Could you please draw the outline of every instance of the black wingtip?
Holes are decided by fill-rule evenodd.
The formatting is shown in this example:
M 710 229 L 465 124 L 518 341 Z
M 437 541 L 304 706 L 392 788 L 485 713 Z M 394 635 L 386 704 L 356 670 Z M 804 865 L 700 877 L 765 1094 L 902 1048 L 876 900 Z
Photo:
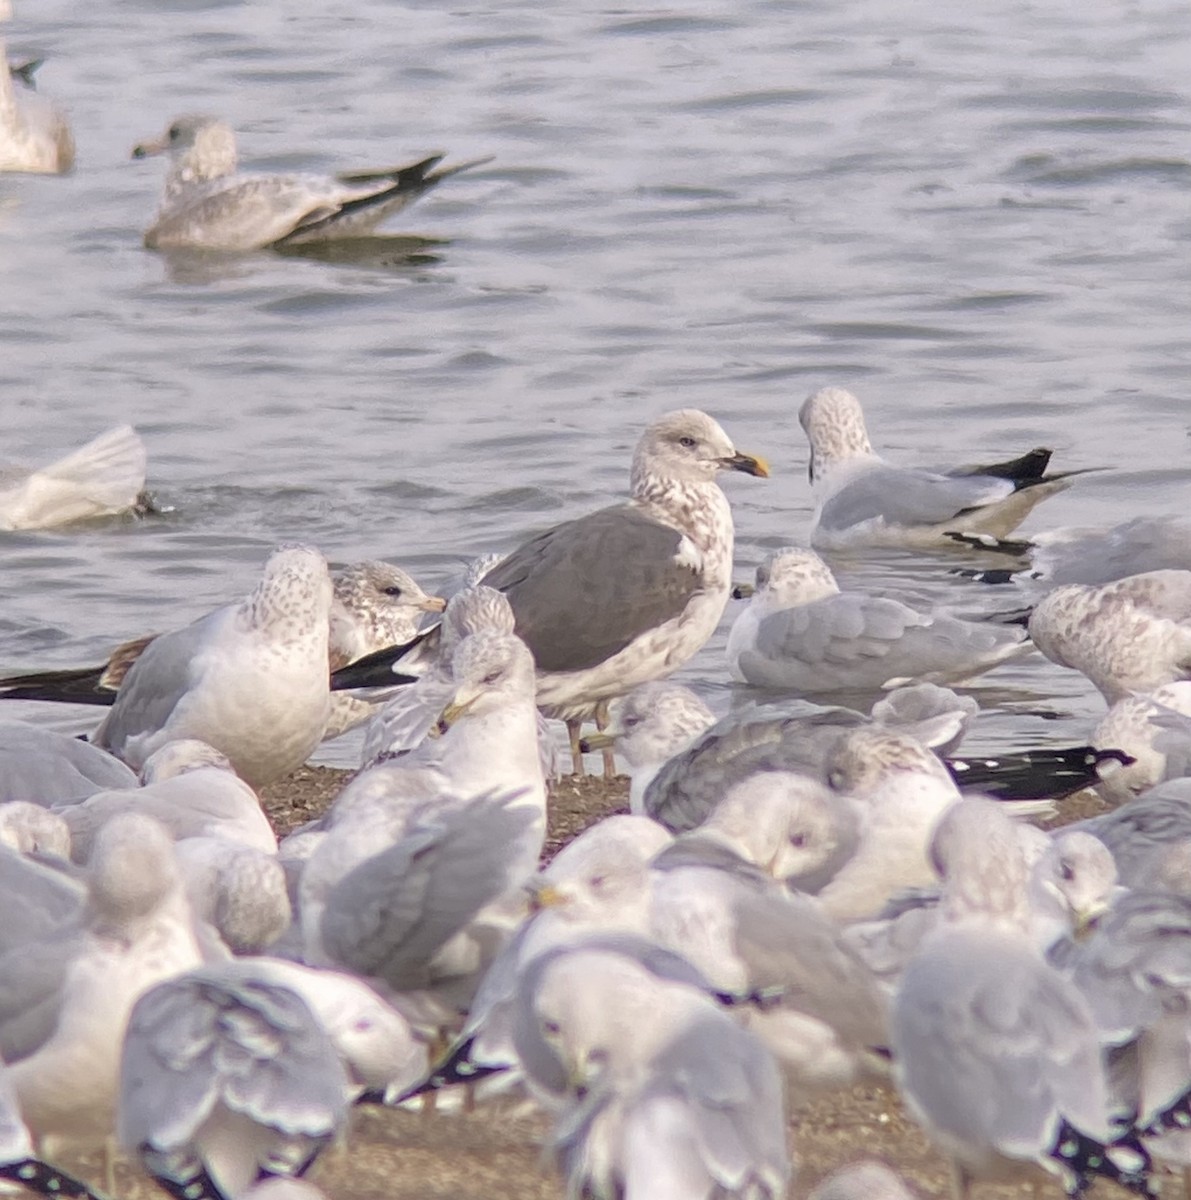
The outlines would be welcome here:
M 32 90 L 36 90 L 35 74 L 44 63 L 45 59 L 37 58 L 18 64 L 10 64 L 9 69 L 11 76 L 20 80 L 24 85 Z
M 1104 1178 L 1137 1195 L 1149 1198 L 1157 1197 L 1159 1193 L 1151 1175 L 1152 1161 L 1138 1134 L 1129 1133 L 1109 1143 L 1101 1142 L 1081 1132 L 1064 1120 L 1061 1124 L 1049 1154 L 1050 1158 L 1061 1166 L 1068 1175 L 1067 1195 L 1081 1196 L 1094 1178 Z
M 333 672 L 330 685 L 332 691 L 348 690 L 353 688 L 394 686 L 416 682 L 417 677 L 398 673 L 393 667 L 401 658 L 424 639 L 425 634 L 420 634 L 409 642 L 399 645 L 383 648 L 359 659 Z
M 0 1164 L 0 1178 L 8 1179 L 27 1189 L 48 1197 L 59 1197 L 65 1200 L 107 1200 L 105 1194 L 94 1190 L 85 1183 L 39 1159 L 28 1158 L 10 1163 Z
M 989 534 L 955 531 L 946 531 L 944 536 L 958 544 L 988 552 L 1018 557 L 1026 557 L 1034 548 L 1034 544 L 1027 540 L 1017 540 L 1001 539 Z
M 1047 800 L 1062 799 L 1101 781 L 1101 767 L 1112 761 L 1126 767 L 1136 760 L 1120 749 L 1101 749 L 1086 745 L 1066 748 L 1042 748 L 1011 755 L 983 758 L 952 757 L 943 760 L 960 791 L 975 792 L 1001 800 Z

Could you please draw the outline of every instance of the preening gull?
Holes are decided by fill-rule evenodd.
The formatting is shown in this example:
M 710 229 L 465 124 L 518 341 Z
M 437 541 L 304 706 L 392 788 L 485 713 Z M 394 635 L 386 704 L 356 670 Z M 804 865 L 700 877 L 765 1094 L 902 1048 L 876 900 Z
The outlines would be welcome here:
M 1017 832 L 994 804 L 971 799 L 955 806 L 941 824 L 936 840 L 945 842 L 948 866 L 939 927 L 926 938 L 904 973 L 894 999 L 892 1022 L 894 1060 L 900 1091 L 910 1111 L 957 1166 L 957 1195 L 967 1197 L 972 1179 L 1012 1179 L 1040 1168 L 1059 1177 L 1070 1194 L 1080 1194 L 1094 1176 L 1103 1175 L 1140 1191 L 1146 1185 L 1149 1161 L 1137 1138 L 1118 1134 L 1113 1125 L 1099 1039 L 1089 1007 L 1074 985 L 1046 962 L 1028 936 L 1027 865 Z
M 677 410 L 649 424 L 633 453 L 630 500 L 554 527 L 524 543 L 484 577 L 483 583 L 505 593 L 516 617 L 516 631 L 532 652 L 538 671 L 537 701 L 545 714 L 567 721 L 576 772 L 583 772 L 578 730 L 582 721 L 597 714 L 602 704 L 639 684 L 671 674 L 693 656 L 714 632 L 726 605 L 731 585 L 733 526 L 730 506 L 716 479 L 726 469 L 767 477 L 769 468 L 759 459 L 737 451 L 718 423 L 699 410 Z M 362 686 L 386 683 L 385 659 L 380 655 L 369 672 L 348 668 L 334 686 Z
M 69 171 L 74 164 L 75 144 L 68 121 L 58 107 L 28 86 L 32 71 L 39 63 L 33 63 L 18 71 L 0 70 L 0 172 L 61 173 Z M 4 0 L 0 7 L 0 20 L 8 19 L 8 2 Z M 0 63 L 7 64 L 4 39 L 0 38 Z M 21 82 L 13 78 L 19 74 Z
M 950 544 L 946 536 L 952 532 L 986 532 L 1002 538 L 1019 525 L 1038 502 L 1068 486 L 1074 472 L 1046 475 L 1051 451 L 1039 448 L 1009 462 L 953 469 L 945 472 L 891 466 L 872 450 L 859 401 L 843 388 L 827 387 L 809 396 L 798 415 L 810 445 L 809 475 L 816 503 L 811 540 L 816 547 L 834 549 L 878 545 L 933 547 Z
M 44 529 L 76 521 L 137 510 L 145 505 L 146 448 L 137 433 L 127 424 L 109 431 L 55 462 L 36 469 L 5 466 L 0 469 L 0 530 L 27 530 Z M 0 134 L 0 160 L 3 156 L 3 140 Z
M 484 159 L 435 170 L 442 157 L 436 154 L 409 166 L 340 174 L 336 176 L 238 174 L 235 134 L 226 122 L 210 116 L 180 116 L 171 123 L 162 138 L 141 143 L 132 150 L 135 158 L 169 152 L 171 159 L 160 210 L 144 236 L 144 244 L 151 249 L 237 252 L 370 235 L 384 219 L 401 211 L 446 178 L 490 160 Z
M 328 636 L 332 586 L 323 557 L 311 548 L 293 547 L 276 551 L 267 562 L 261 581 L 242 603 L 221 608 L 181 630 L 155 637 L 125 677 L 110 712 L 93 739 L 138 769 L 154 751 L 172 739 L 196 738 L 224 752 L 243 780 L 255 787 L 279 778 L 302 764 L 320 741 L 329 715 Z
M 132 1011 L 124 1041 L 120 1082 L 119 1137 L 124 1147 L 137 1155 L 149 1173 L 173 1196 L 239 1197 L 264 1175 L 301 1176 L 347 1123 L 348 1078 L 330 1037 L 297 992 L 272 980 L 255 976 L 251 962 L 206 967 L 161 983 L 141 996 Z
M 547 959 L 526 985 L 526 1019 L 547 1051 L 536 1059 L 546 1067 L 546 1079 L 572 1079 L 574 1088 L 554 1127 L 554 1150 L 573 1194 L 648 1196 L 656 1200 L 686 1200 L 695 1195 L 775 1200 L 785 1194 L 791 1172 L 779 1076 L 770 1056 L 749 1033 L 737 1027 L 704 993 L 686 983 L 660 978 L 630 957 L 605 951 L 576 949 Z M 535 1059 L 526 1064 L 532 1077 Z
M 727 642 L 728 671 L 739 681 L 808 695 L 845 689 L 888 688 L 915 681 L 943 683 L 963 681 L 1032 649 L 1024 629 L 1014 625 L 964 620 L 941 612 L 921 613 L 891 597 L 841 591 L 828 565 L 814 551 L 792 548 L 773 553 L 756 572 L 756 591 L 734 623 Z
M 1068 585 L 1054 589 L 1035 606 L 1029 620 L 1029 632 L 1039 650 L 1055 663 L 1083 672 L 1110 705 L 1133 692 L 1148 692 L 1191 675 L 1191 570 L 1161 570 L 1132 576 L 1100 586 Z
M 1092 745 L 1103 749 L 1117 748 L 1133 760 L 1104 775 L 1094 787 L 1101 796 L 1116 803 L 1127 800 L 1163 782 L 1191 774 L 1191 681 L 1180 680 L 1149 691 L 1131 694 L 1117 701 L 1099 722 L 1091 737 Z

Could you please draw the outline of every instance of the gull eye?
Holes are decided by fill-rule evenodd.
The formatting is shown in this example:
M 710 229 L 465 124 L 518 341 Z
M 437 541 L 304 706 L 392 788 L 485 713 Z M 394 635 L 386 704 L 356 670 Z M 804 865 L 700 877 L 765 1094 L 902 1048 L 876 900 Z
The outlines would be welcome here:
M 599 875 L 592 877 L 589 881 L 590 885 L 593 890 L 601 890 L 607 882 L 607 877 L 604 875 Z
M 1075 876 L 1075 871 L 1071 864 L 1067 862 L 1062 862 L 1060 870 L 1060 874 L 1063 880 L 1069 882 L 1074 880 Z
M 561 1032 L 561 1025 L 557 1022 L 552 1020 L 548 1020 L 543 1022 L 542 1028 L 545 1033 L 552 1036 L 558 1036 Z
M 678 439 L 678 444 L 684 448 L 689 449 L 694 449 L 696 445 L 696 439 L 688 435 L 684 435 Z
M 808 839 L 806 834 L 801 832 L 789 836 L 789 844 L 796 848 L 802 848 L 807 845 Z
M 621 723 L 623 728 L 627 730 L 631 729 L 641 724 L 642 718 L 637 716 L 625 716 Z
M 390 585 L 381 589 L 384 595 L 392 597 L 400 597 L 403 593 L 402 588 L 397 585 Z
M 494 684 L 500 680 L 502 675 L 501 671 L 497 670 L 490 673 L 483 677 L 482 682 L 485 685 L 490 685 Z
M 174 124 L 169 129 L 167 135 L 170 141 L 176 141 L 181 137 L 182 131 L 180 124 Z

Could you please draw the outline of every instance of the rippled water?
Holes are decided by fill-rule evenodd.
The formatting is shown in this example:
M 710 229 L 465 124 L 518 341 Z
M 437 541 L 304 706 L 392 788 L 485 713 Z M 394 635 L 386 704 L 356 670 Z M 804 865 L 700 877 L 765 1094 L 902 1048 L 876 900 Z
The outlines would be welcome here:
M 623 489 L 630 447 L 648 416 L 684 404 L 718 415 L 740 445 L 774 460 L 772 481 L 731 480 L 742 574 L 770 549 L 804 536 L 811 515 L 797 405 L 815 386 L 844 383 L 863 397 L 876 443 L 901 461 L 977 461 L 1053 445 L 1059 466 L 1108 466 L 1033 515 L 1030 528 L 1182 509 L 1188 495 L 1191 113 L 1186 81 L 1191 37 L 1183 4 L 1092 0 L 1078 7 L 979 1 L 954 12 L 891 2 L 713 2 L 634 10 L 552 0 L 451 9 L 432 3 L 286 3 L 18 0 L 10 54 L 46 54 L 40 86 L 70 107 L 79 146 L 79 168 L 67 179 L 0 176 L 0 379 L 7 459 L 36 462 L 118 421 L 133 421 L 149 442 L 153 491 L 176 510 L 165 519 L 0 537 L 0 667 L 87 662 L 124 637 L 182 623 L 246 589 L 269 548 L 282 538 L 314 541 L 333 561 L 392 556 L 432 585 L 454 577 L 463 558 L 614 498 Z M 496 161 L 448 183 L 393 225 L 398 238 L 343 261 L 261 254 L 229 262 L 171 262 L 140 247 L 161 179 L 160 162 L 128 162 L 129 147 L 184 111 L 218 112 L 236 124 L 249 166 L 325 170 L 391 164 L 438 150 Z M 986 743 L 1078 737 L 1099 705 L 1079 679 L 1035 660 L 998 672 L 979 694 L 1004 709 L 983 728 Z M 899 558 L 859 567 L 863 579 L 977 607 L 1004 602 L 947 576 L 945 562 Z M 718 643 L 685 672 L 709 685 L 724 679 Z

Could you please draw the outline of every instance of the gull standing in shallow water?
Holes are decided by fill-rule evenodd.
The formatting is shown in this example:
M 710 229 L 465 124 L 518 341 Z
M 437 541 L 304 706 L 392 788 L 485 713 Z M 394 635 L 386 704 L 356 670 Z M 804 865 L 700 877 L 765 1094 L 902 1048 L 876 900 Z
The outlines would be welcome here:
M 144 236 L 144 244 L 150 249 L 243 252 L 272 247 L 368 236 L 386 218 L 404 209 L 444 179 L 490 160 L 486 158 L 435 171 L 442 155 L 435 155 L 408 166 L 331 176 L 238 174 L 235 136 L 229 124 L 210 116 L 181 116 L 171 123 L 162 139 L 140 143 L 132 152 L 136 159 L 169 151 L 172 159 L 159 212 Z
M 640 439 L 633 456 L 630 500 L 553 527 L 524 543 L 484 577 L 483 583 L 506 594 L 516 617 L 516 631 L 532 652 L 537 668 L 537 704 L 547 715 L 567 721 L 576 773 L 583 773 L 579 733 L 582 720 L 602 715 L 604 703 L 645 682 L 671 674 L 692 657 L 712 635 L 724 611 L 730 592 L 734 531 L 730 507 L 716 477 L 726 469 L 766 478 L 769 469 L 762 460 L 737 451 L 720 425 L 700 410 L 674 410 L 651 423 Z M 336 688 L 391 684 L 388 663 L 399 662 L 405 647 L 374 657 L 367 670 L 347 669 L 334 680 Z
M 1067 487 L 1074 472 L 1046 475 L 1051 451 L 1037 448 L 1015 460 L 991 465 L 958 468 L 944 472 L 891 466 L 872 450 L 858 398 L 841 388 L 829 387 L 812 394 L 804 403 L 798 416 L 810 444 L 809 476 L 816 502 L 811 541 L 818 548 L 837 549 L 878 545 L 933 547 L 949 545 L 949 533 L 987 533 L 1002 538 L 1018 526 L 1038 502 Z
M 828 565 L 813 551 L 792 548 L 777 552 L 757 569 L 755 593 L 732 627 L 727 644 L 728 668 L 735 679 L 759 686 L 789 689 L 803 695 L 852 688 L 889 688 L 913 681 L 943 683 L 964 681 L 1032 648 L 1024 630 L 1019 626 L 964 620 L 941 613 L 922 614 L 892 598 L 841 591 Z

